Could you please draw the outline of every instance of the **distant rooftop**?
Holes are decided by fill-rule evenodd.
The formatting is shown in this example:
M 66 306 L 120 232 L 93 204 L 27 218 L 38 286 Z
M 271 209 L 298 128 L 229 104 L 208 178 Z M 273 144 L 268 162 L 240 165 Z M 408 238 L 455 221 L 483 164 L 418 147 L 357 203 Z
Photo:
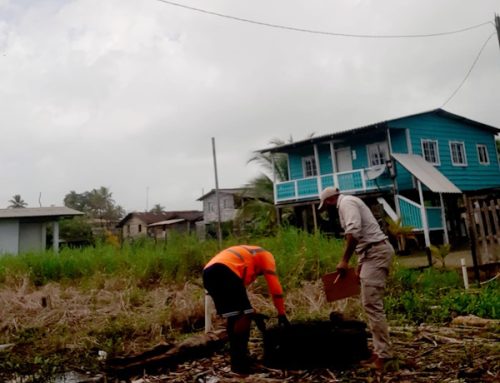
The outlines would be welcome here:
M 19 218 L 42 217 L 66 217 L 79 215 L 83 215 L 85 213 L 66 207 L 41 207 L 37 208 L 16 208 L 0 209 L 0 219 L 5 218 Z
M 232 194 L 236 194 L 236 195 L 244 193 L 247 189 L 245 188 L 220 188 L 217 190 L 221 193 Z M 215 189 L 211 189 L 211 190 L 203 195 L 197 199 L 197 201 L 201 201 L 208 197 L 209 196 L 215 193 L 216 191 Z

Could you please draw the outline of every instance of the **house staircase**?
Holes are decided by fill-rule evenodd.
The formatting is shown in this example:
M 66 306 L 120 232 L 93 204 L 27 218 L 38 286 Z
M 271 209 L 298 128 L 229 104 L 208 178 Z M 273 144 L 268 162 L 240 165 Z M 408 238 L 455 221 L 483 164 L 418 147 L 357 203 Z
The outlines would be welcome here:
M 377 200 L 383 207 L 383 208 L 386 213 L 393 221 L 397 221 L 398 217 L 399 218 L 397 214 L 392 208 L 390 204 L 382 197 L 378 197 Z

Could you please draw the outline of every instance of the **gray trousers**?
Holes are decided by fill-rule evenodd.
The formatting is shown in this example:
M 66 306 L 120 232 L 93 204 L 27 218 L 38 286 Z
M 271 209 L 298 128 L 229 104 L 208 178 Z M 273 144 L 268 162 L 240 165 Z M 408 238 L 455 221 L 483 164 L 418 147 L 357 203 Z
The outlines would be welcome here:
M 389 335 L 389 331 L 384 311 L 383 300 L 387 277 L 389 272 L 389 268 L 394 251 L 393 247 L 387 242 L 371 247 L 360 260 L 361 269 L 360 273 L 361 291 L 361 298 L 363 307 L 368 319 L 368 325 L 372 335 L 373 351 L 381 358 L 392 358 L 392 348 Z

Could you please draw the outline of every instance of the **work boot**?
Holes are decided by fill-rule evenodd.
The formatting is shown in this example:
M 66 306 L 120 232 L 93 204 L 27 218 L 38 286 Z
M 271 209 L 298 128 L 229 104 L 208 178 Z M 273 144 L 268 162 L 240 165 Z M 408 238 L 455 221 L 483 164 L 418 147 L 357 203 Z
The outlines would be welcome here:
M 234 319 L 228 320 L 228 330 L 230 349 L 231 370 L 236 373 L 241 374 L 250 374 L 252 364 L 248 354 L 248 345 L 250 330 L 251 318 L 247 314 Z
M 379 371 L 385 371 L 387 366 L 392 362 L 395 360 L 392 358 L 382 358 L 377 355 L 378 354 L 372 353 L 372 355 L 367 359 L 360 362 L 361 366 Z

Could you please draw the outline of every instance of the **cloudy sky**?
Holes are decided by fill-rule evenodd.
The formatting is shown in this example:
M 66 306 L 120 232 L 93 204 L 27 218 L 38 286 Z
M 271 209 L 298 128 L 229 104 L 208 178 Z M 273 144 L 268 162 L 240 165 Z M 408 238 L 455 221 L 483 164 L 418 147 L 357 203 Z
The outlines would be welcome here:
M 363 35 L 407 35 L 440 33 L 485 24 L 462 33 L 424 38 L 360 38 L 308 33 L 249 23 L 191 10 L 156 0 L 0 0 L 0 208 L 6 207 L 13 194 L 19 194 L 32 207 L 61 205 L 65 195 L 72 190 L 79 193 L 106 185 L 116 201 L 128 211 L 141 211 L 158 203 L 168 210 L 202 209 L 196 199 L 215 186 L 211 138 L 215 137 L 220 187 L 241 187 L 259 172 L 257 166 L 246 164 L 253 150 L 265 148 L 273 138 L 301 140 L 311 134 L 320 135 L 441 107 L 465 78 L 485 41 L 495 32 L 494 13 L 500 13 L 500 0 L 375 0 L 209 0 L 176 0 L 179 4 L 244 19 L 306 30 Z M 445 106 L 446 110 L 500 128 L 500 51 L 497 35 L 492 36 L 463 86 Z

